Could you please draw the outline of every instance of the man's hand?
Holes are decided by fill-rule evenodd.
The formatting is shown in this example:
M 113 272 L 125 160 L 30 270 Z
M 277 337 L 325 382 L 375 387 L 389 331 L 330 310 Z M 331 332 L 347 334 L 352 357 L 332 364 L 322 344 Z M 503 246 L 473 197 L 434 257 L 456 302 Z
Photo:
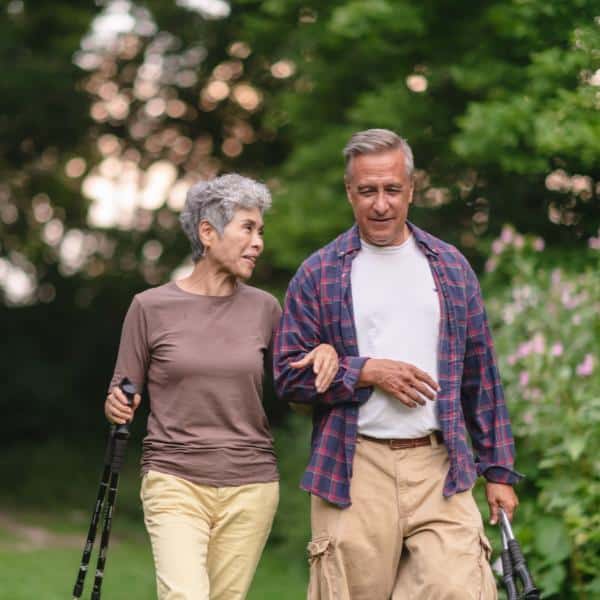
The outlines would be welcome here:
M 486 496 L 490 511 L 490 524 L 495 525 L 499 519 L 499 507 L 503 508 L 509 520 L 512 521 L 514 513 L 519 503 L 518 498 L 511 485 L 486 481 Z
M 336 350 L 330 344 L 320 344 L 307 354 L 300 360 L 289 363 L 292 368 L 299 369 L 303 368 L 311 364 L 313 365 L 313 372 L 316 374 L 315 385 L 317 393 L 323 393 L 328 389 L 338 370 L 339 366 L 338 356 Z
M 141 399 L 140 394 L 134 394 L 133 406 L 129 406 L 126 396 L 119 387 L 113 387 L 106 399 L 104 407 L 104 411 L 108 421 L 114 424 L 124 424 L 130 422 L 133 418 L 134 413 L 140 403 Z
M 408 407 L 414 408 L 420 405 L 424 405 L 426 401 L 424 397 L 430 400 L 435 400 L 436 394 L 440 389 L 439 385 L 425 372 L 411 364 L 399 361 L 384 359 L 368 359 L 364 364 L 359 377 L 359 385 L 363 387 L 372 385 L 380 388 L 394 397 Z

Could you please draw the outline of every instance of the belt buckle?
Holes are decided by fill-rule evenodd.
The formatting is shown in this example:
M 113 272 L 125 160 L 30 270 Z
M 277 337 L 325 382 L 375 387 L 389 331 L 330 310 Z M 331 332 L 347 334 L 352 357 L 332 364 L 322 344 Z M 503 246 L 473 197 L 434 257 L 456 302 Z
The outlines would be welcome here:
M 413 446 L 410 442 L 410 440 L 396 439 L 390 439 L 389 442 L 390 449 L 395 450 L 404 449 L 413 447 Z

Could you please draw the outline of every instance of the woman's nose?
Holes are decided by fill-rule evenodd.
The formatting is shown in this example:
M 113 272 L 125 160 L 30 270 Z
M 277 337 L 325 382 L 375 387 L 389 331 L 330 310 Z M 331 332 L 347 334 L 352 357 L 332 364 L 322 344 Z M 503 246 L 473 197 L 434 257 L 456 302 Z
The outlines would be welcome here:
M 252 244 L 259 252 L 263 252 L 262 251 L 264 247 L 264 242 L 263 238 L 259 234 L 255 234 L 253 237 Z

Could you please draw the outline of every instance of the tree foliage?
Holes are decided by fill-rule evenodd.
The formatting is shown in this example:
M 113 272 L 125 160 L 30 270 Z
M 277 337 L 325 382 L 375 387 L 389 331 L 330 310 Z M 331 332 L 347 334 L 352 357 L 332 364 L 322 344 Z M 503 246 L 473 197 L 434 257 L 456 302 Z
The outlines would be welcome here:
M 354 130 L 387 126 L 409 139 L 416 156 L 416 196 L 411 219 L 459 247 L 481 268 L 488 253 L 485 244 L 506 222 L 541 238 L 524 238 L 507 229 L 493 245 L 486 282 L 519 449 L 519 467 L 527 473 L 518 525 L 545 591 L 565 598 L 577 593 L 598 594 L 596 454 L 598 417 L 597 355 L 591 350 L 598 331 L 597 283 L 585 269 L 597 265 L 600 182 L 600 13 L 597 0 L 492 0 L 458 3 L 447 0 L 334 0 L 319 3 L 296 0 L 235 0 L 226 19 L 167 0 L 70 2 L 62 0 L 13 0 L 0 4 L 0 62 L 4 68 L 0 91 L 0 371 L 4 417 L 0 433 L 6 442 L 102 435 L 101 405 L 113 365 L 122 317 L 133 293 L 167 280 L 189 254 L 176 220 L 187 187 L 196 180 L 234 169 L 265 180 L 275 194 L 274 210 L 267 218 L 266 251 L 253 283 L 281 293 L 301 259 L 350 225 L 352 214 L 344 198 L 342 148 Z M 275 531 L 282 544 L 301 545 L 303 530 L 287 531 L 281 518 Z M 275 423 L 283 419 L 283 404 L 268 397 L 267 408 Z M 298 456 L 281 463 L 286 470 L 300 469 Z M 288 436 L 305 435 L 303 426 L 293 423 Z M 549 273 L 559 265 L 561 277 Z

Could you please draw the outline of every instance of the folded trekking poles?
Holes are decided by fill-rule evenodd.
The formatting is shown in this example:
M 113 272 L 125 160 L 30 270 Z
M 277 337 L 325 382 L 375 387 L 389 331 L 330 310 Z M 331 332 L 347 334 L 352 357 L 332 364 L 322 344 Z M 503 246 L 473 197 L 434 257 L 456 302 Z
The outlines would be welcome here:
M 539 600 L 540 596 L 539 590 L 537 589 L 529 572 L 520 546 L 513 534 L 509 519 L 502 508 L 499 509 L 500 517 L 499 522 L 502 540 L 503 549 L 501 555 L 502 570 L 503 574 L 502 577 L 507 595 L 507 600 Z M 517 584 L 517 579 L 520 580 L 521 593 L 519 595 Z
M 123 465 L 128 441 L 130 434 L 128 424 L 111 426 L 104 459 L 104 465 L 99 488 L 77 577 L 73 592 L 73 600 L 81 597 L 97 530 L 98 523 L 102 509 L 107 488 L 108 492 L 107 502 L 104 508 L 102 533 L 91 599 L 96 600 L 100 599 L 109 540 L 120 472 Z M 134 384 L 127 378 L 123 378 L 118 386 L 127 398 L 129 404 L 132 405 L 136 389 Z

